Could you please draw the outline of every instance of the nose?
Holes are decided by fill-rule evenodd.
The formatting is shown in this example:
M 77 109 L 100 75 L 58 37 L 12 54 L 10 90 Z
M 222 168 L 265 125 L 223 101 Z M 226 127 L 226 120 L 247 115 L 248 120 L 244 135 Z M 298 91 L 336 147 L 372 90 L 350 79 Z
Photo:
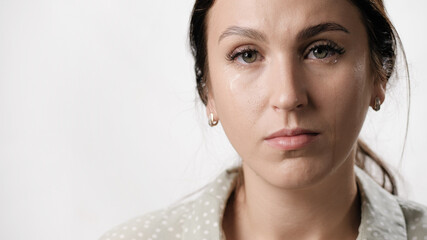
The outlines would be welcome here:
M 281 59 L 276 61 L 271 65 L 270 70 L 270 74 L 271 85 L 270 104 L 275 111 L 292 111 L 304 108 L 308 103 L 308 98 L 306 89 L 305 85 L 306 85 L 301 67 L 297 65 L 297 61 L 287 60 Z

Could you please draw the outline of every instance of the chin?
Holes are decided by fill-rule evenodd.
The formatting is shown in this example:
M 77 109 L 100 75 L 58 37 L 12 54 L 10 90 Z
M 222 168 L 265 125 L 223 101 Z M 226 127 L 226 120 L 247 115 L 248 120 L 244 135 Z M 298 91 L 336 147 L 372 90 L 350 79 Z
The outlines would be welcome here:
M 329 175 L 336 169 L 336 164 L 332 160 L 327 161 L 323 161 L 317 157 L 317 159 L 311 158 L 300 158 L 298 159 L 288 159 L 283 161 L 277 169 L 276 167 L 275 174 L 270 176 L 274 179 L 271 179 L 272 183 L 278 187 L 286 189 L 300 189 L 310 187 L 315 185 L 319 183 Z
M 349 167 L 353 168 L 353 162 L 348 152 L 344 150 L 346 146 L 340 146 L 341 151 L 335 151 L 329 147 L 324 145 L 319 145 L 313 148 L 294 151 L 271 151 L 271 149 L 262 149 L 265 151 L 247 154 L 253 158 L 247 157 L 245 163 L 247 170 L 252 172 L 261 179 L 268 184 L 275 187 L 283 189 L 300 189 L 309 188 L 315 186 L 338 171 L 344 170 L 348 171 Z M 324 150 L 329 148 L 329 151 Z
M 308 188 L 317 185 L 324 179 L 335 171 L 341 164 L 340 162 L 336 162 L 330 157 L 325 158 L 313 157 L 297 157 L 299 158 L 282 159 L 279 161 L 271 162 L 267 164 L 265 162 L 260 164 L 251 164 L 247 162 L 244 164 L 259 177 L 269 184 L 275 187 L 285 189 L 299 189 Z

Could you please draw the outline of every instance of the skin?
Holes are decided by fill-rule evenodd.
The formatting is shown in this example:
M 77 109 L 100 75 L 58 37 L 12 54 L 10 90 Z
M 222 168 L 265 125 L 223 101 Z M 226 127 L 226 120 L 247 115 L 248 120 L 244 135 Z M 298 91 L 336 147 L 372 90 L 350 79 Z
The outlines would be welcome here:
M 223 229 L 228 239 L 356 239 L 360 218 L 360 205 L 353 168 L 357 139 L 369 107 L 374 105 L 376 96 L 383 102 L 385 86 L 377 81 L 371 67 L 367 33 L 357 8 L 346 0 L 270 0 L 267 5 L 264 0 L 216 0 L 207 17 L 208 83 L 208 95 L 207 114 L 214 113 L 215 119 L 220 120 L 227 137 L 242 159 L 244 178 L 244 185 L 237 190 L 224 211 Z M 292 150 L 284 150 L 273 147 L 266 142 L 265 138 L 275 132 L 284 129 L 304 128 L 318 133 L 314 140 L 306 146 Z M 307 28 L 323 23 L 337 23 L 346 30 L 326 30 L 308 38 L 299 39 L 299 34 Z M 331 49 L 327 50 L 327 56 L 315 55 L 311 49 L 315 46 L 324 45 L 331 41 L 345 52 L 340 54 Z M 243 58 L 242 53 L 232 60 L 229 55 L 250 48 L 251 58 Z M 235 31 L 229 31 L 231 27 L 245 28 L 257 33 L 249 36 Z

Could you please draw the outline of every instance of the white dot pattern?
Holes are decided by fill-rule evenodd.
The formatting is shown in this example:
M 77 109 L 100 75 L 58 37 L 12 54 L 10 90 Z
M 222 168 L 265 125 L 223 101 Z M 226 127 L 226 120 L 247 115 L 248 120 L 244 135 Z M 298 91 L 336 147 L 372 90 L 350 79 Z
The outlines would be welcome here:
M 236 168 L 224 172 L 214 181 L 207 186 L 201 194 L 194 200 L 161 210 L 155 211 L 133 219 L 114 228 L 102 236 L 99 240 L 167 240 L 171 239 L 194 240 L 216 240 L 223 239 L 221 224 L 225 205 L 231 193 L 234 189 L 237 175 Z M 357 181 L 360 191 L 362 203 L 361 209 L 362 217 L 357 240 L 407 240 L 427 240 L 427 207 L 393 196 L 384 190 L 359 168 L 355 167 Z
M 414 203 L 410 201 L 404 200 L 392 195 L 383 189 L 363 171 L 357 167 L 354 168 L 357 176 L 357 181 L 360 191 L 362 202 L 361 210 L 362 214 L 361 224 L 359 227 L 359 235 L 357 240 L 379 240 L 383 239 L 386 240 L 427 239 L 427 207 Z M 426 228 L 421 228 L 425 224 Z

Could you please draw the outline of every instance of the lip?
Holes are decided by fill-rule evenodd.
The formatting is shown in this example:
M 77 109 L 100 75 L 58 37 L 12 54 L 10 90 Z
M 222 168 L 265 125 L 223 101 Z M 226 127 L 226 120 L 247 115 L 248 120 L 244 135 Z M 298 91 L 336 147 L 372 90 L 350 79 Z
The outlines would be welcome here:
M 283 150 L 295 150 L 300 149 L 305 147 L 314 141 L 318 138 L 319 132 L 314 131 L 300 128 L 293 129 L 282 129 L 276 132 L 265 138 L 266 143 L 271 146 L 278 149 Z

